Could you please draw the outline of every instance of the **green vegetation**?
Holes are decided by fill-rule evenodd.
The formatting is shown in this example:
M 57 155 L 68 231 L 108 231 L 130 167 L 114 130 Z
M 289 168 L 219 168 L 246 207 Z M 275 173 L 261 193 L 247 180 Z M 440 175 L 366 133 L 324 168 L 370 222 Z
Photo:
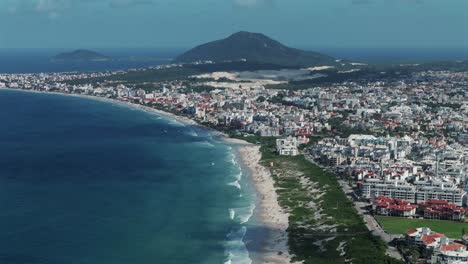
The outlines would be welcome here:
M 421 64 L 416 66 L 379 64 L 375 64 L 364 66 L 354 66 L 346 65 L 342 66 L 337 69 L 330 69 L 314 72 L 317 73 L 323 74 L 324 76 L 317 78 L 299 81 L 294 81 L 287 83 L 272 85 L 267 85 L 266 88 L 273 89 L 298 90 L 302 90 L 325 85 L 331 85 L 346 82 L 353 82 L 361 84 L 365 84 L 368 82 L 383 81 L 387 82 L 396 81 L 406 78 L 408 78 L 414 73 L 432 70 L 433 71 L 447 71 L 460 72 L 468 70 L 468 61 L 464 61 L 462 62 L 438 62 Z M 449 107 L 456 107 L 456 105 L 446 105 Z
M 376 81 L 384 81 L 388 82 L 394 80 L 400 80 L 409 77 L 411 73 L 419 70 L 415 69 L 389 66 L 388 68 L 383 69 L 374 65 L 372 66 L 353 66 L 354 71 L 345 71 L 352 66 L 344 66 L 337 69 L 330 69 L 314 72 L 319 73 L 324 75 L 321 77 L 299 81 L 294 81 L 283 84 L 267 85 L 266 88 L 273 89 L 302 90 L 325 85 L 329 85 L 346 82 L 353 82 L 363 84 Z
M 253 62 L 268 63 L 285 66 L 299 66 L 338 65 L 333 57 L 314 52 L 309 52 L 287 47 L 280 43 L 262 34 L 246 32 L 238 32 L 224 39 L 207 43 L 194 48 L 178 57 L 175 61 L 182 62 L 209 61 L 221 62 L 226 61 L 236 61 L 244 59 Z
M 200 74 L 201 72 L 196 69 L 187 67 L 172 67 L 170 68 L 157 69 L 153 69 L 134 71 L 130 71 L 122 74 L 118 74 L 107 77 L 101 77 L 85 79 L 80 79 L 71 81 L 67 81 L 68 84 L 76 85 L 85 84 L 92 83 L 90 84 L 109 82 L 117 82 L 124 83 L 137 84 L 157 82 L 177 80 L 183 80 L 187 79 L 190 75 Z
M 175 81 L 184 81 L 192 79 L 191 76 L 220 71 L 245 71 L 268 70 L 279 70 L 289 67 L 284 67 L 273 64 L 252 62 L 237 61 L 239 62 L 230 62 L 211 64 L 201 64 L 197 65 L 193 64 L 188 64 L 178 67 L 172 67 L 157 69 L 150 69 L 124 72 L 107 77 L 102 77 L 79 79 L 65 82 L 72 85 L 95 84 L 109 82 L 139 85 L 153 83 Z M 223 81 L 226 79 L 221 79 L 217 81 Z
M 265 138 L 253 136 L 241 138 L 252 143 L 261 144 L 262 159 L 263 165 L 270 168 L 275 181 L 280 204 L 283 208 L 287 208 L 290 213 L 289 222 L 289 244 L 291 252 L 296 256 L 294 260 L 302 261 L 306 264 L 337 263 L 345 263 L 348 259 L 355 263 L 370 263 L 374 264 L 387 263 L 402 263 L 385 255 L 386 247 L 383 241 L 373 235 L 368 231 L 361 218 L 356 211 L 351 201 L 347 199 L 335 176 L 330 174 L 306 160 L 304 156 L 291 157 L 279 156 L 275 153 L 275 138 Z M 341 244 L 343 251 L 339 249 Z
M 468 223 L 464 223 L 449 221 L 428 220 L 416 219 L 411 219 L 390 217 L 386 217 L 376 216 L 377 220 L 384 229 L 389 233 L 399 234 L 403 234 L 407 231 L 415 228 L 422 227 L 429 227 L 433 231 L 445 234 L 447 237 L 455 239 L 460 239 L 465 230 L 468 230 Z

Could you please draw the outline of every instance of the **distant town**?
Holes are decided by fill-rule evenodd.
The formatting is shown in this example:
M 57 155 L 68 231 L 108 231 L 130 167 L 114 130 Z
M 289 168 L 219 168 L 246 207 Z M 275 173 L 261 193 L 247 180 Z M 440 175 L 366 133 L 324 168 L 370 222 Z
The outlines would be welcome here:
M 321 77 L 330 66 L 298 69 L 245 71 L 217 71 L 192 75 L 187 78 L 137 83 L 125 81 L 125 75 L 143 72 L 183 68 L 182 63 L 145 69 L 90 73 L 0 74 L 0 88 L 19 89 L 96 96 L 143 105 L 188 117 L 203 125 L 223 131 L 236 138 L 248 138 L 260 143 L 262 138 L 274 138 L 276 153 L 281 156 L 304 155 L 311 162 L 336 175 L 345 192 L 352 201 L 372 232 L 390 244 L 398 242 L 394 247 L 395 254 L 424 263 L 468 263 L 468 230 L 454 236 L 427 226 L 421 226 L 398 232 L 389 229 L 400 221 L 427 220 L 455 225 L 465 220 L 468 203 L 467 189 L 468 159 L 468 71 L 416 71 L 402 77 L 377 80 L 345 81 L 313 85 L 302 89 L 284 89 L 288 83 Z M 213 62 L 198 62 L 209 65 Z

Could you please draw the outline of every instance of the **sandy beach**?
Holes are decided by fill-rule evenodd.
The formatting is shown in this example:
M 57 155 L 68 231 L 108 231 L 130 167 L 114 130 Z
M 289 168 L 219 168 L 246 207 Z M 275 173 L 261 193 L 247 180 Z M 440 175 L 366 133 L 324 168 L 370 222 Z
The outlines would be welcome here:
M 268 239 L 262 242 L 263 246 L 257 260 L 253 259 L 254 263 L 273 263 L 282 264 L 291 263 L 291 256 L 289 253 L 287 227 L 288 229 L 288 219 L 289 215 L 286 211 L 282 209 L 278 202 L 273 179 L 268 169 L 264 167 L 260 164 L 261 157 L 260 146 L 251 144 L 238 139 L 226 138 L 226 142 L 236 146 L 242 163 L 250 170 L 253 184 L 254 183 L 259 201 L 258 213 L 263 226 L 268 232 Z

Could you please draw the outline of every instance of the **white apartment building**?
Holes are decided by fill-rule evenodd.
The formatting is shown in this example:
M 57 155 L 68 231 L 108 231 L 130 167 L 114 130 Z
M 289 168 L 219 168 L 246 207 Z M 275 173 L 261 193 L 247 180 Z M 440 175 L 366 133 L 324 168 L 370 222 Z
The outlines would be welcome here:
M 377 179 L 368 179 L 362 183 L 361 188 L 362 196 L 368 199 L 373 199 L 379 196 L 384 196 L 395 199 L 403 199 L 415 203 L 425 202 L 429 200 L 444 200 L 454 204 L 460 207 L 466 205 L 466 192 L 463 190 L 451 184 L 435 182 L 433 185 L 429 185 L 425 182 L 418 182 L 414 185 L 407 184 L 405 181 L 395 181 L 397 180 L 388 181 Z
M 368 199 L 373 199 L 379 196 L 385 196 L 394 199 L 403 199 L 415 204 L 416 187 L 412 185 L 407 184 L 403 181 L 387 181 L 379 179 L 368 179 L 362 184 L 361 188 L 362 196 Z
M 298 144 L 297 139 L 294 137 L 287 137 L 289 138 L 281 139 L 277 139 L 276 143 L 277 153 L 278 151 L 279 155 L 292 156 L 296 156 L 299 154 L 298 147 L 297 149 Z
M 428 200 L 444 200 L 450 202 L 448 203 L 453 203 L 460 207 L 464 205 L 464 202 L 466 194 L 464 190 L 454 187 L 447 188 L 443 186 L 425 186 L 418 189 L 416 193 L 416 203 L 426 202 Z

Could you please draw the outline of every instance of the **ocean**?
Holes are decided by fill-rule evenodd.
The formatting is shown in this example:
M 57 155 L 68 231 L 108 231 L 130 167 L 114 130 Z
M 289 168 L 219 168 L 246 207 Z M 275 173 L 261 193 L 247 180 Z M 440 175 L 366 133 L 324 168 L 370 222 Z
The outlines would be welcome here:
M 124 70 L 134 68 L 143 68 L 161 65 L 170 63 L 172 59 L 182 52 L 180 49 L 162 49 L 158 50 L 154 49 L 92 49 L 92 50 L 111 57 L 113 59 L 108 61 L 86 62 L 51 62 L 50 58 L 58 54 L 65 52 L 70 52 L 70 50 L 56 49 L 0 49 L 0 73 L 31 73 L 54 72 L 90 72 L 97 71 Z
M 256 195 L 247 173 L 240 165 L 234 149 L 205 129 L 185 124 L 141 110 L 118 104 L 69 96 L 0 90 L 0 264 L 92 264 L 251 263 L 245 240 L 245 233 L 255 224 L 252 219 L 255 209 Z
M 102 62 L 51 62 L 50 58 L 56 55 L 71 50 L 57 49 L 0 49 L 0 73 L 31 73 L 54 72 L 84 72 L 118 70 L 124 70 L 132 68 L 142 68 L 161 65 L 170 63 L 172 59 L 186 51 L 186 48 L 174 48 L 154 49 L 148 48 L 146 49 L 90 49 L 102 54 L 110 56 L 113 60 Z M 323 47 L 302 47 L 303 49 L 317 51 L 337 58 L 363 62 L 378 63 L 421 63 L 435 61 L 445 61 L 468 60 L 468 49 L 464 48 L 345 48 Z

